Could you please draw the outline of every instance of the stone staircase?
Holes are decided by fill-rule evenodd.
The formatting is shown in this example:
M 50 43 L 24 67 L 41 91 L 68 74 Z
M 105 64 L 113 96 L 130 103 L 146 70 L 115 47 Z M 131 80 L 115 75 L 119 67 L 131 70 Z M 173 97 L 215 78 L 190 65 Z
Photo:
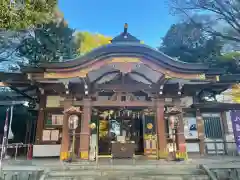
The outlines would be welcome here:
M 45 173 L 41 180 L 61 180 L 59 179 L 66 180 L 210 180 L 207 174 L 202 170 L 193 165 L 158 165 L 160 166 L 145 167 L 135 166 L 118 167 L 114 166 L 109 168 L 105 167 L 94 167 L 96 168 L 91 167 L 87 168 L 87 167 L 82 168 L 76 167 L 69 167 L 65 169 L 56 169 Z
M 12 170 L 3 170 L 0 175 L 0 180 L 39 180 L 42 176 L 44 174 L 44 170 L 30 170 L 32 169 L 27 170 L 23 170 L 18 168 L 19 169 L 14 170 L 10 169 Z
M 240 162 L 216 163 L 211 164 L 199 165 L 191 163 L 185 163 L 157 162 L 159 163 L 149 161 L 140 163 L 141 162 L 129 164 L 131 162 L 123 161 L 126 163 L 121 162 L 102 163 L 99 164 L 86 162 L 62 163 L 47 164 L 43 163 L 42 165 L 38 164 L 17 164 L 5 165 L 0 173 L 0 180 L 71 180 L 138 180 L 205 180 L 227 180 L 231 179 L 236 180 L 240 180 Z

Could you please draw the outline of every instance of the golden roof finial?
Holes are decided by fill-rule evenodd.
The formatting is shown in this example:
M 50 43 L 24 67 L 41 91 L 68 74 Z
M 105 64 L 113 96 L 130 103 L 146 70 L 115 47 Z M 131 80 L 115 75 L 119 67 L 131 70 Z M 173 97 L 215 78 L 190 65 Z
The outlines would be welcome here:
M 126 34 L 127 33 L 128 25 L 126 22 L 124 25 L 124 34 Z

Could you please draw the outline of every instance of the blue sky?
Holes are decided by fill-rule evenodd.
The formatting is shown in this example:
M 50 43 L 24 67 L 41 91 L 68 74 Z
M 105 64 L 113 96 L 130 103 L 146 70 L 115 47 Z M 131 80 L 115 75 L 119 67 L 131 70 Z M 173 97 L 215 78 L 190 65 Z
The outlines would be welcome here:
M 172 23 L 174 23 L 174 17 L 170 16 L 167 5 L 166 0 L 100 0 L 59 0 L 59 6 L 70 26 L 75 29 L 81 31 L 87 31 L 95 33 L 99 33 L 113 37 L 117 35 L 123 31 L 123 27 L 124 23 L 129 23 L 129 31 L 131 34 L 144 41 L 144 43 L 154 47 L 159 46 L 161 39 L 165 34 Z

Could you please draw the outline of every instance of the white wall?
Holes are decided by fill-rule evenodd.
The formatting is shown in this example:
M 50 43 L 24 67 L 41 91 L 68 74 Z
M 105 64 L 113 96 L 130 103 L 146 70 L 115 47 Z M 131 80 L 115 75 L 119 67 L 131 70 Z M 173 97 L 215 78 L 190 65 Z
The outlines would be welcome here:
M 231 118 L 230 111 L 228 111 L 227 113 L 226 111 L 226 116 L 227 124 L 226 122 L 227 128 L 227 132 L 225 134 L 225 139 L 227 143 L 226 144 L 226 149 L 229 155 L 230 154 L 235 154 L 237 152 L 237 148 L 235 142 L 233 131 Z M 235 143 L 230 143 L 233 142 Z

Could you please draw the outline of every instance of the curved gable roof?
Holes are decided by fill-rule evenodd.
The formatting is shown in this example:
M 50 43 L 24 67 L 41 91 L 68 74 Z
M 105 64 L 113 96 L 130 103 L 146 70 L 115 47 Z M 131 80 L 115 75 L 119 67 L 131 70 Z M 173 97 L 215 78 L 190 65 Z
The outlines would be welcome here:
M 46 69 L 59 69 L 72 68 L 78 66 L 82 66 L 86 63 L 93 61 L 100 61 L 107 58 L 112 57 L 140 57 L 153 62 L 167 69 L 171 70 L 171 69 L 177 72 L 200 73 L 207 73 L 210 68 L 208 64 L 196 63 L 186 63 L 170 57 L 167 55 L 161 52 L 146 45 L 140 43 L 138 39 L 127 32 L 127 27 L 125 24 L 124 32 L 119 35 L 112 40 L 112 44 L 105 45 L 95 49 L 88 53 L 80 57 L 63 62 L 53 63 L 49 63 L 41 64 L 40 67 Z M 217 70 L 218 75 L 221 71 Z

